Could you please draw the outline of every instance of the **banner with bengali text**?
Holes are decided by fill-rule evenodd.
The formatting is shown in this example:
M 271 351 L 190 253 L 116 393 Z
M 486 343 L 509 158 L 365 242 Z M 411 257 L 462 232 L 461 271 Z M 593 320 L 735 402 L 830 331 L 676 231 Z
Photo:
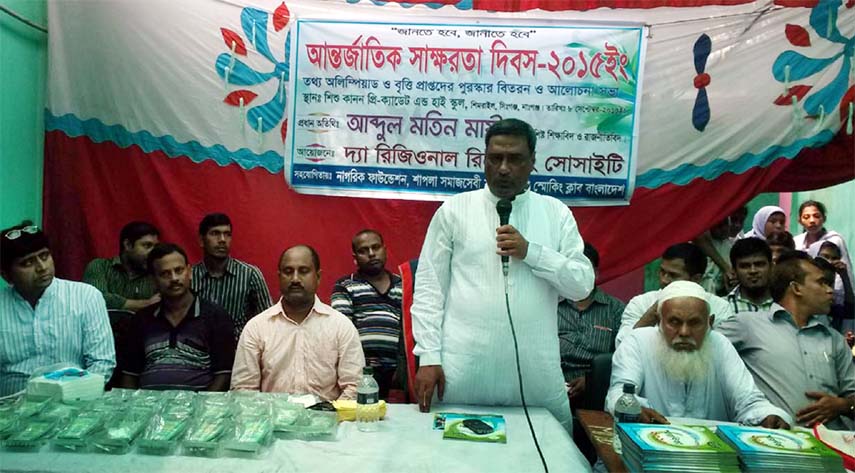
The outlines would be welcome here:
M 484 187 L 485 132 L 492 123 L 503 118 L 519 118 L 532 124 L 537 132 L 536 164 L 530 180 L 532 190 L 575 205 L 623 205 L 629 202 L 635 182 L 639 108 L 646 35 L 642 25 L 581 24 L 528 21 L 524 24 L 505 22 L 477 23 L 471 19 L 449 23 L 379 22 L 298 19 L 291 24 L 289 126 L 285 146 L 285 175 L 292 188 L 301 193 L 436 201 L 457 193 Z

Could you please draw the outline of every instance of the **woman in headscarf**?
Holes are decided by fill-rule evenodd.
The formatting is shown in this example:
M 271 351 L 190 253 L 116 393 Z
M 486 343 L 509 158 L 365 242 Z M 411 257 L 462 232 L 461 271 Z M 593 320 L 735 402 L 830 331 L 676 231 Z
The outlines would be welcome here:
M 752 237 L 758 238 L 766 240 L 767 236 L 773 233 L 781 232 L 785 230 L 786 220 L 786 216 L 784 210 L 777 206 L 764 206 L 758 210 L 754 216 L 752 226 L 752 230 L 744 235 L 745 238 Z

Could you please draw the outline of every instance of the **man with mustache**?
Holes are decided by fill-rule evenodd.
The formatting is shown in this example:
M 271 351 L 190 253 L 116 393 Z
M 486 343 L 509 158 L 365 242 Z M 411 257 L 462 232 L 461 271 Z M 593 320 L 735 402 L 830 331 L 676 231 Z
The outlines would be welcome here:
M 147 255 L 158 242 L 159 230 L 150 223 L 139 221 L 127 223 L 121 230 L 119 237 L 119 255 L 112 258 L 98 258 L 91 261 L 86 267 L 83 277 L 83 281 L 96 287 L 102 292 L 109 310 L 119 309 L 134 312 L 160 301 L 146 266 Z
M 641 423 L 669 423 L 667 416 L 738 422 L 772 428 L 789 428 L 790 416 L 781 409 L 772 405 L 758 388 L 739 356 L 725 337 L 710 328 L 708 293 L 698 284 L 688 281 L 674 281 L 660 292 L 657 306 L 660 317 L 659 326 L 638 328 L 631 332 L 615 353 L 610 387 L 606 400 L 606 408 L 611 414 L 626 382 L 636 385 L 638 399 L 642 406 Z
M 251 319 L 246 325 L 238 343 L 232 378 L 232 389 L 299 394 L 313 394 L 327 401 L 339 399 L 355 399 L 357 386 L 365 361 L 358 333 L 352 322 L 344 315 L 320 301 L 315 294 L 321 277 L 319 256 L 311 246 L 297 245 L 284 251 L 280 258 L 278 270 L 281 298 L 276 304 Z
M 103 296 L 97 289 L 87 284 L 56 278 L 54 262 L 47 237 L 36 225 L 26 221 L 19 225 L 0 231 L 0 272 L 9 286 L 0 288 L 0 398 L 23 391 L 30 377 L 37 369 L 57 363 L 67 363 L 104 376 L 108 381 L 115 365 L 115 355 L 111 330 Z
M 735 272 L 738 284 L 726 297 L 732 308 L 734 313 L 745 312 L 757 312 L 763 310 L 769 310 L 773 302 L 769 290 L 769 277 L 772 267 L 772 252 L 767 242 L 758 238 L 750 237 L 736 241 L 733 245 L 730 252 L 730 261 Z
M 582 300 L 590 294 L 594 285 L 593 267 L 583 253 L 583 244 L 573 215 L 568 207 L 557 199 L 532 192 L 529 187 L 530 176 L 535 167 L 537 134 L 530 124 L 518 119 L 503 119 L 492 124 L 485 134 L 484 172 L 487 183 L 486 188 L 458 194 L 445 201 L 432 218 L 419 259 L 412 307 L 414 354 L 420 357 L 414 385 L 421 411 L 429 412 L 435 392 L 442 402 L 488 405 L 521 405 L 520 382 L 528 405 L 546 407 L 570 432 L 572 418 L 560 363 L 557 312 L 559 298 Z M 500 201 L 512 201 L 508 223 L 503 226 L 497 210 Z M 519 346 L 519 377 L 514 344 Z
M 125 388 L 168 389 L 202 391 L 228 391 L 234 355 L 233 329 L 230 317 L 222 308 L 191 292 L 191 269 L 185 251 L 175 244 L 163 243 L 155 246 L 148 255 L 148 267 L 161 298 L 161 303 L 142 309 L 133 320 L 132 334 L 125 347 L 120 347 L 122 374 L 120 385 Z
M 633 329 L 654 326 L 659 322 L 658 299 L 662 289 L 674 281 L 690 281 L 700 284 L 707 265 L 706 257 L 697 245 L 683 242 L 673 245 L 667 248 L 662 255 L 662 259 L 659 270 L 659 279 L 660 289 L 646 292 L 632 298 L 627 304 L 621 318 L 621 325 L 615 340 L 617 348 Z M 715 327 L 724 320 L 733 316 L 732 308 L 726 300 L 712 294 L 708 294 L 707 299 L 710 311 L 710 317 Z
M 223 307 L 231 317 L 234 328 L 234 338 L 236 342 L 243 328 L 249 319 L 272 304 L 270 294 L 261 272 L 256 266 L 244 262 L 230 256 L 232 237 L 232 223 L 227 215 L 220 213 L 213 213 L 205 216 L 199 224 L 199 242 L 203 252 L 203 260 L 193 266 L 193 291 L 200 296 Z
M 770 286 L 772 298 L 776 301 L 768 311 L 741 314 L 718 327 L 720 332 L 730 340 L 753 375 L 758 386 L 772 403 L 793 415 L 798 423 L 807 426 L 822 423 L 832 429 L 851 430 L 851 419 L 855 410 L 855 365 L 843 335 L 831 328 L 827 316 L 832 300 L 831 283 L 809 255 L 798 251 L 792 251 L 781 255 L 772 271 Z
M 402 282 L 400 277 L 386 270 L 386 249 L 382 236 L 375 230 L 366 229 L 359 232 L 352 239 L 352 254 L 357 268 L 356 272 L 340 278 L 335 284 L 331 298 L 331 306 L 351 319 L 359 332 L 367 364 L 374 368 L 374 376 L 378 383 L 380 397 L 384 399 L 395 382 L 400 337 L 402 288 Z

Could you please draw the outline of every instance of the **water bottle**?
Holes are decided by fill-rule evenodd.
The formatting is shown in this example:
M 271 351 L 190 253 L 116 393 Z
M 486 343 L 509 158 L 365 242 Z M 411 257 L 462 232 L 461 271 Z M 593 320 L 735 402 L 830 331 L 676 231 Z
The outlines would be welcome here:
M 614 423 L 613 448 L 617 454 L 622 454 L 622 449 L 620 439 L 618 433 L 618 423 L 636 423 L 640 421 L 641 413 L 641 406 L 635 395 L 635 385 L 631 383 L 625 383 L 623 386 L 623 393 L 618 399 L 615 404 L 614 411 Z
M 379 424 L 379 387 L 373 376 L 373 367 L 364 367 L 362 376 L 357 388 L 357 404 L 356 417 L 358 430 L 365 432 L 373 432 L 378 430 Z

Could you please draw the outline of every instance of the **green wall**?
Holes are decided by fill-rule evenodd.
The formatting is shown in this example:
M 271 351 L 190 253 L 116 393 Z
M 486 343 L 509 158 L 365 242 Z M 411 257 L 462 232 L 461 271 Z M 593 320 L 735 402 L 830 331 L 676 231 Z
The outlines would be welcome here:
M 792 206 L 790 226 L 791 233 L 795 234 L 802 233 L 803 229 L 798 222 L 798 210 L 800 203 L 809 200 L 815 200 L 825 204 L 828 213 L 826 224 L 827 229 L 836 231 L 843 235 L 850 254 L 855 250 L 855 197 L 855 180 L 831 187 L 812 191 L 792 193 Z
M 0 96 L 0 228 L 4 228 L 28 219 L 40 224 L 42 212 L 44 119 L 47 66 L 47 34 L 26 25 L 0 11 L 0 88 L 3 92 Z M 47 26 L 47 0 L 2 0 L 2 5 L 41 26 Z

